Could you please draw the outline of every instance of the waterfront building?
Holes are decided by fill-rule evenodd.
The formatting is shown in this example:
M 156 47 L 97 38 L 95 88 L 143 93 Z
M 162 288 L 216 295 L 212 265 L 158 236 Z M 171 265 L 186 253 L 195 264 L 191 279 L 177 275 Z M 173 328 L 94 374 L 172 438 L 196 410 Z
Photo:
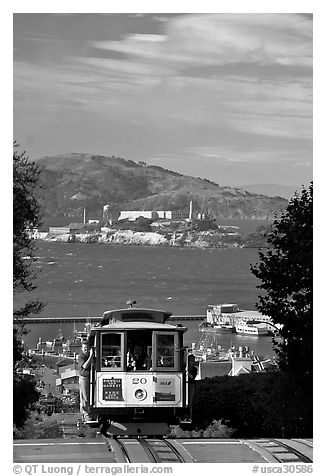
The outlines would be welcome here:
M 253 354 L 252 355 L 238 356 L 229 356 L 228 358 L 219 360 L 207 360 L 198 362 L 198 374 L 196 379 L 201 380 L 205 378 L 210 378 L 218 376 L 238 376 L 242 374 L 248 374 L 254 372 L 259 372 L 259 373 L 277 369 L 277 364 L 275 359 L 268 358 L 261 358 Z
M 205 378 L 210 378 L 218 376 L 237 376 L 241 374 L 249 374 L 252 370 L 252 359 L 249 357 L 231 357 L 225 360 L 213 361 L 207 361 L 199 362 L 199 366 L 197 379 L 201 380 Z
M 79 370 L 72 368 L 67 368 L 63 371 L 61 367 L 60 372 L 60 376 L 56 380 L 56 384 L 57 390 L 59 395 L 67 395 L 71 396 L 73 395 L 77 395 L 79 391 Z
M 206 322 L 213 325 L 218 323 L 223 324 L 229 324 L 233 326 L 240 322 L 244 322 L 259 323 L 264 324 L 268 331 L 274 331 L 275 327 L 272 322 L 270 317 L 262 314 L 255 310 L 241 310 L 237 304 L 218 304 L 214 305 L 208 305 L 206 316 Z
M 69 359 L 69 360 L 64 358 L 57 362 L 56 367 L 56 371 L 59 376 L 65 372 L 69 370 L 76 370 L 78 369 L 78 365 L 76 361 L 71 361 L 71 359 Z

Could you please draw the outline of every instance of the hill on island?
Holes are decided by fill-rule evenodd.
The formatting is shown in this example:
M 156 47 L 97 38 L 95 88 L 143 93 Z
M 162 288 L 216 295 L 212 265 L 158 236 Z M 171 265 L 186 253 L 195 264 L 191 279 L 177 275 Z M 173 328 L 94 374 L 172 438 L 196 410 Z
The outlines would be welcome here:
M 189 210 L 189 204 L 192 199 L 194 214 L 204 213 L 216 218 L 239 219 L 274 219 L 288 204 L 287 200 L 280 197 L 269 197 L 229 186 L 223 186 L 206 179 L 187 176 L 161 167 L 112 156 L 95 155 L 80 153 L 71 153 L 62 155 L 40 158 L 37 163 L 41 170 L 41 183 L 43 187 L 43 196 L 42 207 L 45 216 L 80 216 L 80 211 L 86 207 L 88 215 L 101 218 L 104 205 L 108 205 L 111 216 L 116 219 L 121 210 L 177 210 L 185 212 Z
M 274 184 L 252 184 L 248 185 L 242 185 L 240 188 L 247 191 L 251 193 L 260 194 L 266 195 L 271 197 L 276 196 L 288 199 L 288 200 L 294 196 L 295 192 L 300 192 L 302 188 L 301 186 L 294 186 Z

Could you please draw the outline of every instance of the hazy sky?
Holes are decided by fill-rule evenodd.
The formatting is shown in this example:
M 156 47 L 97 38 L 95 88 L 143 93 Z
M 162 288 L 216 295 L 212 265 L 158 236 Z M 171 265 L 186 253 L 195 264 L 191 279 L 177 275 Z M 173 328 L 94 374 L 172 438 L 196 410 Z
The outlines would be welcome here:
M 14 13 L 14 136 L 32 160 L 43 156 L 71 152 L 85 152 L 107 155 L 118 155 L 136 162 L 140 160 L 190 175 L 208 178 L 221 184 L 236 185 L 259 183 L 275 183 L 289 185 L 307 185 L 312 177 L 312 17 L 305 14 L 282 13 L 196 14 L 86 14 Z

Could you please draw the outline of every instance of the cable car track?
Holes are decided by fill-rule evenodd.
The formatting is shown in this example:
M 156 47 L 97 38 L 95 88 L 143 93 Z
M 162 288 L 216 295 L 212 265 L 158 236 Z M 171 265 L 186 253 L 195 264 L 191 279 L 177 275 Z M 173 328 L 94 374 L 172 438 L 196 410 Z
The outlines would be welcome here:
M 143 439 L 139 441 L 144 448 L 152 456 L 153 460 L 152 462 L 157 463 L 167 463 L 165 462 L 174 463 L 184 463 L 184 460 L 181 455 L 171 443 L 164 439 Z
M 292 445 L 290 445 L 284 442 L 285 441 L 277 440 L 276 439 L 272 441 L 274 441 L 283 448 L 287 450 L 288 452 L 288 454 L 293 454 L 297 457 L 300 462 L 311 463 L 313 462 L 311 458 L 310 458 L 305 454 L 300 451 Z M 296 459 L 293 460 L 296 461 Z M 287 459 L 286 463 L 288 461 Z
M 308 443 L 310 442 L 299 440 L 291 440 L 291 444 L 287 444 L 289 440 L 275 439 L 267 439 L 265 440 L 254 440 L 248 441 L 249 446 L 254 445 L 258 451 L 261 450 L 264 452 L 266 457 L 271 456 L 272 460 L 269 462 L 288 463 L 296 463 L 300 462 L 307 463 L 312 463 L 312 450 L 313 446 Z M 307 451 L 303 452 L 303 446 L 310 449 Z
M 293 439 L 293 441 L 295 441 L 310 448 L 313 448 L 313 446 L 312 442 L 307 440 L 301 439 Z
M 116 439 L 113 441 L 116 441 L 118 445 L 118 449 L 116 448 L 112 448 L 117 457 L 119 457 L 120 454 L 120 458 L 117 458 L 121 460 L 121 455 L 123 460 L 118 462 L 132 463 L 132 459 L 130 454 L 129 456 L 129 451 L 127 450 L 126 445 L 123 444 L 121 440 Z
M 165 439 L 126 438 L 121 438 L 109 438 L 109 445 L 116 456 L 117 462 L 122 463 L 182 463 L 189 462 L 173 444 Z

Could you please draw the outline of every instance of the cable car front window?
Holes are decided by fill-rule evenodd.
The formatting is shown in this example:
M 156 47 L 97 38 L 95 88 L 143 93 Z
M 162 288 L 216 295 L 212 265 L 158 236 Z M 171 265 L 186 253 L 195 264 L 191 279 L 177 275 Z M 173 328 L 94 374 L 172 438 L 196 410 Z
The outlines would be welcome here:
M 101 363 L 102 367 L 109 368 L 113 368 L 121 371 L 122 366 L 121 349 L 121 334 L 115 333 L 102 333 L 101 350 Z
M 128 331 L 127 334 L 127 371 L 138 371 L 151 370 L 152 366 L 152 331 L 146 330 L 140 331 Z

